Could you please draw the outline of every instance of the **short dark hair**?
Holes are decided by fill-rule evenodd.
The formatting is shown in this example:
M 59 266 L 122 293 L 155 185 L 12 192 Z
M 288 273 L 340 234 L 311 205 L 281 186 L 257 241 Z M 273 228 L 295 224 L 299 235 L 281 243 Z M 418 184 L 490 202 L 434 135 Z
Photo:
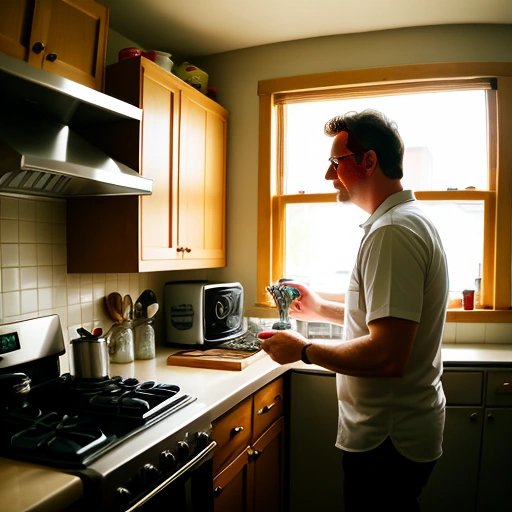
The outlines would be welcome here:
M 351 112 L 332 118 L 325 124 L 324 131 L 326 135 L 334 136 L 343 131 L 348 132 L 347 148 L 355 153 L 361 153 L 371 149 L 375 151 L 381 168 L 384 174 L 391 179 L 401 179 L 403 175 L 403 163 L 404 145 L 395 122 L 390 121 L 386 116 L 379 112 L 371 109 L 360 112 Z

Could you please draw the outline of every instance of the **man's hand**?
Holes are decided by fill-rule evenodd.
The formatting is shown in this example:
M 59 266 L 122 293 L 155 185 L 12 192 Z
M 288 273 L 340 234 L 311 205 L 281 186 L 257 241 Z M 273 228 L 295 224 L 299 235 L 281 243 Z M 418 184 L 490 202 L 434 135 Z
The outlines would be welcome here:
M 266 331 L 258 333 L 258 338 L 262 340 L 261 347 L 273 360 L 280 364 L 285 364 L 297 361 L 301 359 L 301 353 L 303 346 L 308 342 L 304 337 L 295 331 L 289 330 L 283 330 L 281 331 Z

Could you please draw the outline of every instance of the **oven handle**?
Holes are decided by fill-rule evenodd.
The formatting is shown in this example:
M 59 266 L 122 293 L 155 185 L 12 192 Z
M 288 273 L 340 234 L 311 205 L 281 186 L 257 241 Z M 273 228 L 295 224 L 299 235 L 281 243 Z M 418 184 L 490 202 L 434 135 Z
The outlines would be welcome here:
M 124 512 L 129 512 L 134 511 L 153 497 L 188 471 L 193 470 L 195 466 L 199 466 L 215 448 L 217 445 L 216 441 L 212 440 L 205 448 L 161 483 L 128 509 Z

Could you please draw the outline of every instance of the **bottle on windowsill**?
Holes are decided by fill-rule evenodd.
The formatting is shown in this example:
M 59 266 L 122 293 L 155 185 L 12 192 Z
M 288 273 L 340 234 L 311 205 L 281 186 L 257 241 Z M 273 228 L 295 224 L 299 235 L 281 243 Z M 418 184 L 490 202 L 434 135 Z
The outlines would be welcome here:
M 481 307 L 481 264 L 479 264 L 478 276 L 475 280 L 475 285 L 474 304 L 474 308 L 476 309 L 480 309 Z

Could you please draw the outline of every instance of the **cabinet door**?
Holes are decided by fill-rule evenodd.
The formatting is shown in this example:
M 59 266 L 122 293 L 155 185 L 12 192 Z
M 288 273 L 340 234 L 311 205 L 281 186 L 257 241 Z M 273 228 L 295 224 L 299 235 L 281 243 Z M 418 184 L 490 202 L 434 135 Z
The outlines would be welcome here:
M 33 3 L 31 0 L 3 0 L 1 4 L 2 14 L 0 18 L 0 51 L 16 58 L 25 60 L 27 56 L 32 21 Z
M 214 453 L 213 466 L 214 473 L 226 465 L 229 460 L 248 447 L 251 439 L 252 398 L 247 398 L 218 419 L 213 422 L 213 436 L 218 445 Z
M 289 483 L 290 509 L 294 512 L 308 512 L 312 510 L 331 511 L 343 511 L 342 487 L 343 477 L 341 462 L 341 451 L 335 447 L 337 428 L 338 403 L 336 391 L 336 380 L 334 374 L 323 374 L 292 372 L 291 377 L 289 443 Z
M 281 377 L 268 384 L 264 387 L 254 394 L 253 404 L 253 440 L 258 439 L 271 424 L 283 415 L 285 406 L 284 395 L 284 379 Z
M 512 430 L 512 408 L 487 408 L 485 414 L 481 464 L 479 493 L 478 500 L 478 512 L 485 512 L 489 511 L 498 512 L 507 512 L 511 510 L 512 496 L 512 473 L 510 466 L 512 459 L 512 443 L 510 438 Z
M 153 191 L 151 195 L 140 197 L 141 253 L 141 270 L 159 270 L 168 267 L 167 261 L 177 258 L 177 182 L 179 108 L 180 90 L 172 87 L 172 83 L 161 80 L 161 76 L 146 71 L 143 76 L 143 95 L 141 107 L 144 111 L 142 126 L 142 175 L 153 180 Z
M 254 508 L 254 512 L 280 512 L 284 510 L 284 449 L 285 437 L 284 418 L 281 417 L 254 443 L 249 451 L 249 457 L 251 461 L 250 470 L 253 481 L 253 494 L 252 501 Z
M 420 501 L 424 510 L 434 510 L 440 512 L 452 512 L 456 510 L 467 512 L 475 511 L 477 493 L 479 462 L 483 407 L 449 406 L 446 410 L 446 418 L 443 443 L 443 454 L 435 467 L 428 483 L 421 496 Z
M 213 484 L 214 504 L 214 512 L 251 512 L 251 503 L 249 497 L 251 493 L 251 484 L 249 474 L 249 459 L 247 451 L 244 451 L 240 454 L 214 478 Z
M 97 90 L 102 90 L 108 28 L 108 12 L 107 8 L 93 0 L 36 0 L 34 12 L 28 61 L 33 65 L 81 83 Z M 34 50 L 39 46 L 41 51 Z
M 180 145 L 179 180 L 179 210 L 178 241 L 183 257 L 189 260 L 202 260 L 202 268 L 223 266 L 225 262 L 225 158 L 226 123 L 225 116 L 217 112 L 194 90 L 195 95 L 183 90 L 181 104 Z

